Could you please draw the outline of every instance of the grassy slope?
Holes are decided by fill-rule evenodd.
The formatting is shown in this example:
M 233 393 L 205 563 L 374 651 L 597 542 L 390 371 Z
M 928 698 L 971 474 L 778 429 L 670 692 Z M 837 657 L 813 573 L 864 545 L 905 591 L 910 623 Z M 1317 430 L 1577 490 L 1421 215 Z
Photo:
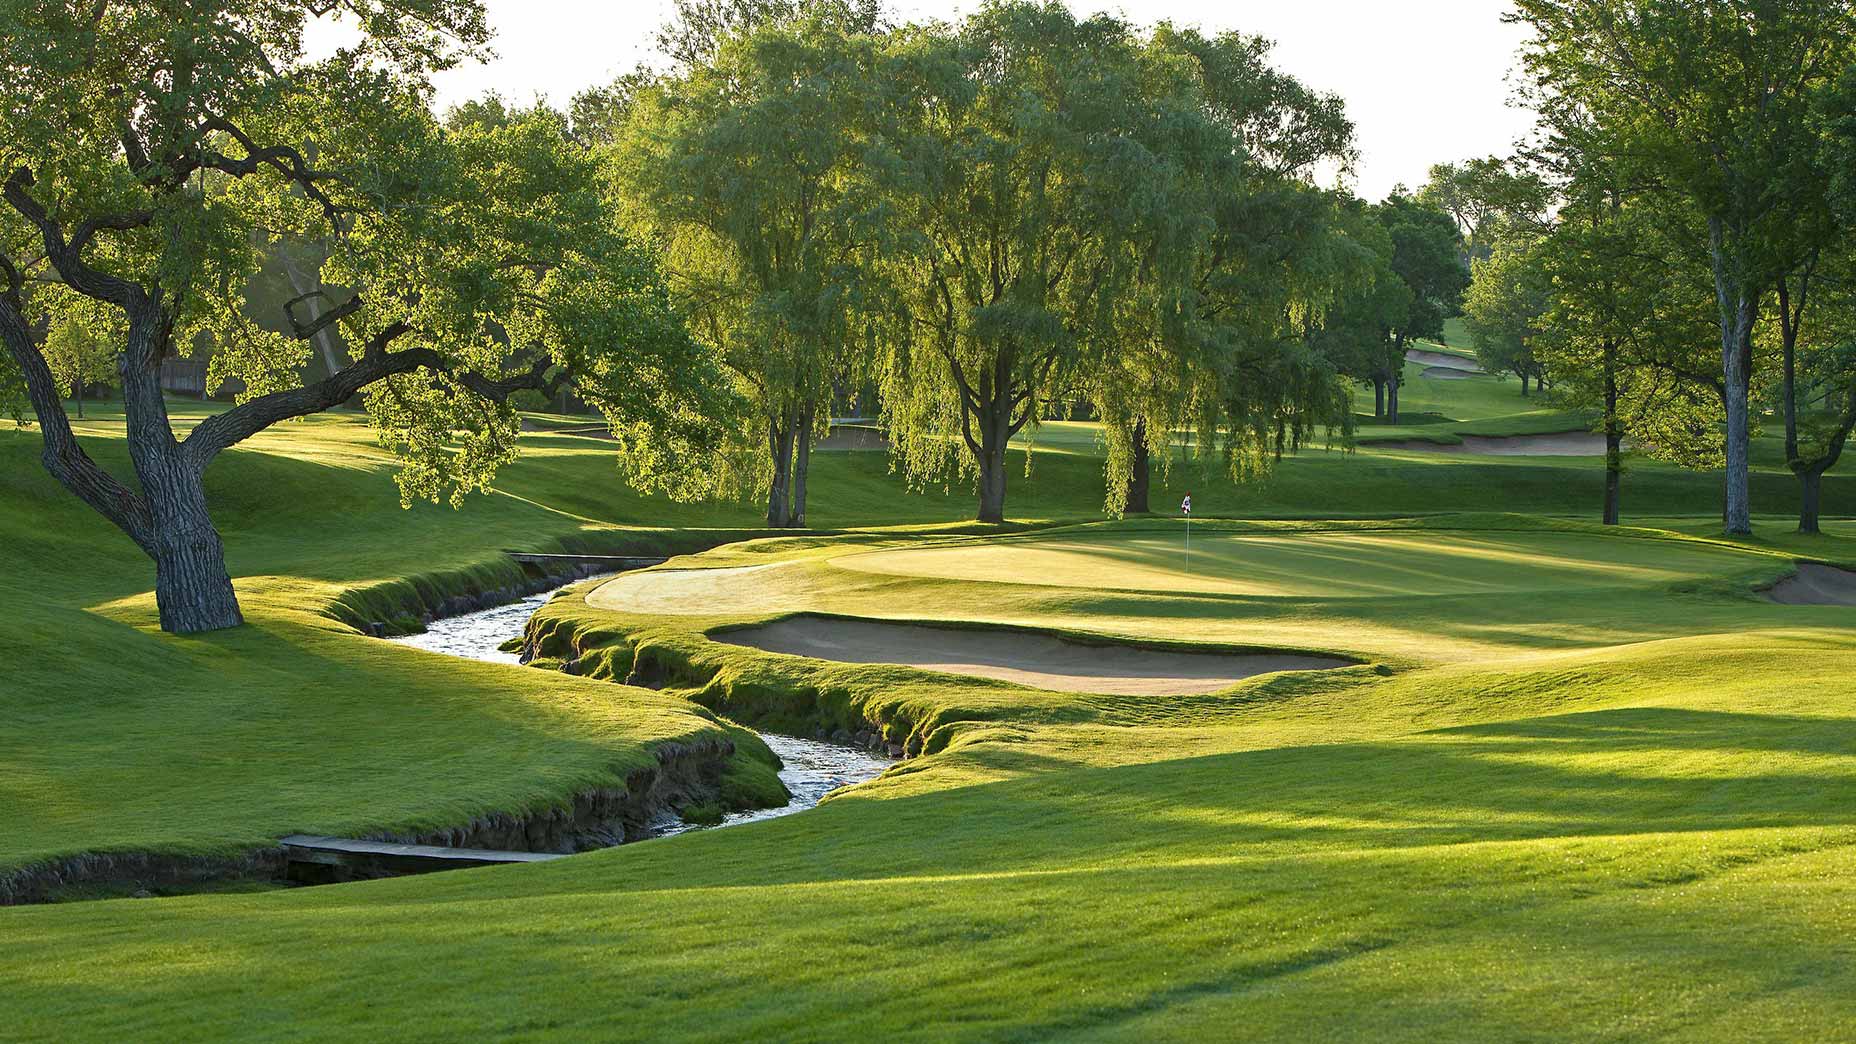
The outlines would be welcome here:
M 800 671 L 949 722 L 941 752 L 810 815 L 537 866 L 294 892 L 0 911 L 0 969 L 18 1033 L 270 1036 L 358 1028 L 400 1037 L 497 1030 L 566 1037 L 640 1030 L 695 1037 L 850 1036 L 870 1029 L 1009 1038 L 1342 1033 L 1390 1038 L 1711 1035 L 1830 1036 L 1856 1018 L 1848 976 L 1856 783 L 1856 657 L 1843 610 L 1772 607 L 1742 593 L 1779 558 L 1584 531 L 1513 535 L 1512 519 L 1452 519 L 1389 535 L 1355 530 L 1333 568 L 1378 592 L 1326 598 L 1288 581 L 1299 546 L 1204 550 L 1232 585 L 1282 578 L 1276 590 L 1173 595 L 1169 529 L 1041 564 L 1031 586 L 849 570 L 818 559 L 833 546 L 758 544 L 713 555 L 723 565 L 801 554 L 794 587 L 771 590 L 783 608 L 979 619 L 1347 650 L 1391 666 L 1311 679 L 1261 679 L 1223 697 L 1171 700 L 1056 696 L 894 670 L 861 672 L 724 652 L 736 673 Z M 0 719 L 0 862 L 96 847 L 222 849 L 287 831 L 435 821 L 548 796 L 646 756 L 646 742 L 713 728 L 680 695 L 431 658 L 349 635 L 315 612 L 347 587 L 485 562 L 499 548 L 604 532 L 596 524 L 752 525 L 744 507 L 682 508 L 617 492 L 598 442 L 552 435 L 468 512 L 402 512 L 358 424 L 328 418 L 270 436 L 215 469 L 215 497 L 254 627 L 186 642 L 153 633 L 145 562 L 54 491 L 35 467 L 30 437 L 0 431 L 0 542 L 10 550 L 1 656 L 14 665 Z M 1367 516 L 1458 505 L 1581 513 L 1590 462 L 1428 460 L 1368 453 L 1295 459 L 1262 490 L 1195 489 L 1201 512 Z M 878 457 L 822 457 L 814 513 L 823 526 L 958 518 L 966 499 L 897 495 Z M 1051 452 L 1014 494 L 1022 515 L 1088 516 L 1100 462 Z M 1630 477 L 1639 512 L 1705 515 L 1713 481 L 1645 467 Z M 1114 591 L 1051 585 L 1107 556 L 1125 573 Z M 1820 541 L 1775 540 L 1778 553 L 1856 559 L 1845 531 Z M 650 622 L 673 642 L 729 616 Z M 1765 475 L 1765 504 L 1782 511 L 1783 476 Z M 1849 514 L 1856 491 L 1837 481 L 1832 502 Z M 1425 592 L 1434 574 L 1455 577 L 1450 594 Z M 102 422 L 94 449 L 119 462 Z

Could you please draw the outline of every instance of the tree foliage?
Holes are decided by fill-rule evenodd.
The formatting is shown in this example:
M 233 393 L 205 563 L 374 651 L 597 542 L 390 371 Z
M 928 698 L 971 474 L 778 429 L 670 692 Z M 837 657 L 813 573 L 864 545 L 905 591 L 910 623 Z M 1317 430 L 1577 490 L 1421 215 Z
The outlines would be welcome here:
M 143 547 L 155 561 L 163 625 L 175 631 L 229 626 L 240 620 L 200 478 L 217 454 L 276 422 L 325 409 L 363 392 L 382 441 L 401 455 L 403 496 L 436 499 L 486 487 L 495 468 L 513 453 L 516 419 L 506 400 L 513 391 L 582 380 L 622 434 L 660 429 L 667 443 L 696 451 L 673 459 L 658 448 L 631 460 L 637 476 L 671 487 L 711 440 L 701 419 L 727 411 L 706 357 L 681 331 L 648 254 L 619 230 L 591 158 L 566 138 L 564 121 L 543 109 L 441 123 L 430 113 L 428 75 L 482 49 L 487 37 L 480 5 L 466 0 L 356 0 L 343 6 L 363 31 L 354 45 L 316 61 L 303 54 L 304 25 L 327 9 L 301 0 L 258 0 L 231 6 L 0 0 L 0 68 L 5 68 L 4 196 L 13 224 L 31 231 L 31 252 L 9 238 L 0 332 L 28 387 L 54 476 Z M 136 484 L 123 483 L 93 463 L 70 434 L 36 330 L 44 302 L 27 287 L 46 279 L 121 316 L 119 363 Z M 199 344 L 213 344 L 211 380 L 240 384 L 239 403 L 175 437 L 157 383 L 161 363 Z M 320 290 L 290 300 L 268 326 L 253 320 L 245 295 L 271 244 L 312 241 L 328 251 Z M 315 335 L 339 323 L 349 358 L 338 372 L 307 384 L 302 377 Z
M 747 437 L 760 444 L 759 464 L 739 478 L 769 492 L 769 526 L 804 524 L 806 463 L 814 434 L 823 434 L 833 386 L 860 374 L 868 262 L 877 234 L 878 206 L 866 164 L 880 104 L 875 78 L 878 44 L 872 36 L 846 32 L 839 19 L 813 11 L 783 20 L 765 20 L 754 31 L 725 36 L 685 71 L 641 86 L 634 94 L 614 156 L 622 191 L 639 225 L 663 240 L 677 302 L 693 318 L 695 331 L 725 359 L 762 421 Z

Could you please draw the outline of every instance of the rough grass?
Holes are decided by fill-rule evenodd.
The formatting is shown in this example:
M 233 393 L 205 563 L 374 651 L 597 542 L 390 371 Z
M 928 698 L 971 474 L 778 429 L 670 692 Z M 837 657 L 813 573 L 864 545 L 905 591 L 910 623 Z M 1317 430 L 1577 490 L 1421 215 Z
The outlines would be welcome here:
M 929 753 L 808 814 L 542 864 L 303 890 L 0 910 L 6 1033 L 27 1038 L 429 1037 L 885 1038 L 1837 1039 L 1856 1023 L 1856 639 L 1848 609 L 1775 606 L 1752 593 L 1796 557 L 1856 561 L 1849 524 L 1820 539 L 1714 540 L 1712 478 L 1645 469 L 1630 476 L 1643 529 L 1612 534 L 1577 522 L 1465 513 L 1416 521 L 1194 524 L 1207 549 L 1190 577 L 1171 562 L 1173 523 L 1102 525 L 992 540 L 936 531 L 752 541 L 676 564 L 780 564 L 757 577 L 780 610 L 1054 627 L 1127 637 L 1334 650 L 1369 661 L 1358 669 L 1258 678 L 1211 697 L 1063 695 L 909 670 L 832 665 L 704 642 L 705 630 L 775 615 L 762 609 L 640 618 L 557 601 L 539 624 L 572 656 L 592 650 L 616 676 L 649 656 L 670 684 L 663 692 L 435 657 L 358 638 L 322 612 L 347 590 L 484 567 L 501 547 L 629 533 L 614 526 L 752 526 L 749 508 L 670 506 L 603 484 L 607 460 L 593 440 L 544 435 L 498 494 L 466 509 L 404 512 L 358 424 L 336 417 L 272 434 L 215 470 L 215 497 L 253 627 L 185 641 L 154 632 L 146 563 L 38 475 L 29 437 L 0 431 L 0 543 L 7 547 L 6 697 L 0 712 L 0 860 L 102 847 L 220 850 L 289 831 L 430 820 L 539 800 L 632 763 L 656 741 L 717 728 L 707 710 L 800 724 L 831 711 L 877 721 Z M 1193 491 L 1228 514 L 1391 515 L 1398 504 L 1581 514 L 1588 462 L 1502 462 L 1467 468 L 1368 454 L 1290 461 L 1266 491 Z M 835 454 L 814 485 L 822 523 L 953 520 L 965 498 L 898 494 L 876 455 Z M 1100 461 L 1053 451 L 1034 468 L 1047 517 L 1087 517 Z M 103 421 L 91 448 L 120 464 Z M 1311 581 L 1324 559 L 1337 586 Z

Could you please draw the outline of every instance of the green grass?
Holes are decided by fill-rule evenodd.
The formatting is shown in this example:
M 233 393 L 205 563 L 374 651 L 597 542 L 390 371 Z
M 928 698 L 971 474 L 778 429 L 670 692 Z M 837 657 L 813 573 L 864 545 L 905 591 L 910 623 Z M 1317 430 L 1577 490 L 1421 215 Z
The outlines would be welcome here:
M 964 494 L 901 493 L 879 454 L 833 454 L 816 461 L 814 519 L 833 528 L 904 522 L 930 529 L 750 541 L 675 564 L 764 566 L 738 602 L 690 600 L 682 612 L 633 615 L 588 606 L 583 587 L 542 612 L 551 643 L 599 672 L 659 671 L 664 690 L 442 659 L 358 637 L 326 614 L 345 595 L 493 570 L 497 549 L 579 541 L 691 547 L 756 522 L 750 505 L 677 506 L 622 489 L 598 440 L 538 434 L 493 494 L 465 508 L 401 512 L 382 457 L 353 418 L 324 418 L 264 436 L 214 469 L 213 496 L 252 626 L 229 634 L 179 640 L 155 632 L 146 562 L 43 478 L 31 435 L 0 430 L 0 544 L 8 548 L 0 737 L 0 867 L 82 850 L 227 852 L 292 830 L 357 831 L 539 805 L 640 764 L 658 742 L 717 733 L 719 714 L 788 725 L 869 720 L 925 755 L 808 814 L 534 865 L 322 888 L 0 909 L 6 1033 L 33 1037 L 597 1037 L 899 1039 L 1837 1039 L 1856 1023 L 1856 636 L 1848 609 L 1776 606 L 1752 593 L 1799 556 L 1856 563 L 1856 524 L 1804 539 L 1768 517 L 1756 542 L 1713 539 L 1714 477 L 1638 465 L 1627 478 L 1626 508 L 1645 526 L 1616 533 L 1560 517 L 1590 513 L 1600 477 L 1591 461 L 1308 453 L 1256 488 L 1193 487 L 1200 512 L 1262 519 L 1441 513 L 1418 520 L 1195 522 L 1193 572 L 1175 554 L 1178 522 L 1150 520 L 985 537 L 932 528 L 968 513 Z M 1050 693 L 990 681 L 766 655 L 705 640 L 709 629 L 799 611 L 1058 628 L 1136 639 L 1328 650 L 1366 661 L 1339 671 L 1258 678 L 1212 696 L 1167 698 Z M 1016 517 L 1084 520 L 1098 514 L 1101 465 L 1075 429 L 1013 480 Z M 1783 513 L 1792 491 L 1768 463 L 1755 489 L 1763 511 Z M 91 450 L 120 468 L 121 448 L 108 417 L 89 424 Z M 1834 513 L 1852 514 L 1856 487 L 1836 475 L 1826 489 Z

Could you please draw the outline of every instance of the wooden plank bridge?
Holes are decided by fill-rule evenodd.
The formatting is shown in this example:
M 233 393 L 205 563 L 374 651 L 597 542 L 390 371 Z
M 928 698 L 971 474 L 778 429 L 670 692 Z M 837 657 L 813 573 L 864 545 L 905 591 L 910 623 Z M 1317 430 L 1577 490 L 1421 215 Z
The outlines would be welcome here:
M 352 876 L 377 876 L 385 874 L 413 874 L 483 866 L 543 862 L 563 858 L 561 854 L 463 848 L 359 840 L 317 835 L 296 834 L 280 839 L 292 878 L 329 880 Z

